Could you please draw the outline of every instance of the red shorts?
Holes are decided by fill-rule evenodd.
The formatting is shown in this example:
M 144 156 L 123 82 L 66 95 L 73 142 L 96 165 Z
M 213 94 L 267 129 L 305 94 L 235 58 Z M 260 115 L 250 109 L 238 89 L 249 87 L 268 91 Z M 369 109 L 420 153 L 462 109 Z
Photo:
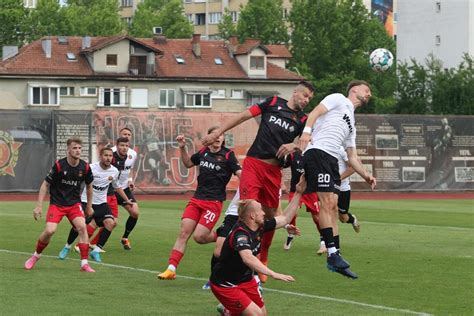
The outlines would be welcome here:
M 219 218 L 221 213 L 223 202 L 215 200 L 202 200 L 194 198 L 191 198 L 186 207 L 182 215 L 182 219 L 187 218 L 191 219 L 202 225 L 206 227 L 211 231 L 215 225 Z
M 231 313 L 231 315 L 239 315 L 253 302 L 262 309 L 264 305 L 263 299 L 258 290 L 258 286 L 254 278 L 250 281 L 243 283 L 237 285 L 237 286 L 229 288 L 224 287 L 220 287 L 210 282 L 210 286 L 213 293 L 216 297 Z
M 246 157 L 243 162 L 242 171 L 239 188 L 241 200 L 252 199 L 256 200 L 266 207 L 277 208 L 279 204 L 279 200 L 282 174 L 279 166 L 272 165 L 252 157 Z
M 307 193 L 303 195 L 302 196 L 300 200 L 299 206 L 300 206 L 304 203 L 306 207 L 306 211 L 311 213 L 314 214 L 319 214 L 320 210 L 318 201 L 318 197 L 315 191 L 311 193 Z M 289 200 L 290 202 L 293 198 L 295 193 L 290 191 L 289 196 Z
M 77 203 L 70 206 L 62 206 L 54 205 L 50 204 L 48 209 L 46 218 L 46 222 L 59 223 L 65 215 L 71 223 L 75 218 L 80 217 L 84 218 L 84 213 L 82 209 L 81 203 Z
M 118 203 L 115 194 L 111 195 L 107 195 L 107 203 L 109 206 L 111 210 L 112 214 L 114 218 L 118 218 L 119 213 L 118 208 Z

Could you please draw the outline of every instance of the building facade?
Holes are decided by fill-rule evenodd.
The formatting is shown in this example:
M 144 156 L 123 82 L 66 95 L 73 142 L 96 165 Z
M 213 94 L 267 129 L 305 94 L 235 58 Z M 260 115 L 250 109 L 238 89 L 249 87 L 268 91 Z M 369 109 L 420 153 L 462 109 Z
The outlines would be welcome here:
M 285 98 L 290 98 L 293 87 L 302 77 L 284 68 L 291 55 L 284 45 L 262 45 L 259 40 L 249 39 L 239 45 L 235 38 L 228 42 L 213 40 L 201 40 L 199 34 L 190 39 L 167 39 L 162 34 L 152 38 L 135 38 L 128 36 L 98 37 L 46 37 L 23 47 L 19 50 L 14 47 L 4 47 L 4 59 L 0 64 L 0 109 L 23 109 L 44 108 L 64 110 L 94 110 L 104 108 L 176 111 L 182 110 L 208 112 L 239 112 L 255 102 L 272 95 L 280 95 Z
M 442 61 L 445 68 L 457 67 L 462 60 L 463 53 L 467 53 L 474 57 L 474 0 L 420 0 L 415 2 L 407 0 L 398 0 L 397 56 L 398 60 L 408 62 L 413 58 L 422 63 L 431 54 Z

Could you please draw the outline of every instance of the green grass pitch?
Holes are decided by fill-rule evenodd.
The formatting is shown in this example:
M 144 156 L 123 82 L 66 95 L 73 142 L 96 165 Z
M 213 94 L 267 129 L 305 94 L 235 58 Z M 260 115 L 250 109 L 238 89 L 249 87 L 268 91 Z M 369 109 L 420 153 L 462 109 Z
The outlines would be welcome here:
M 290 251 L 286 252 L 281 248 L 287 233 L 280 229 L 275 236 L 271 250 L 269 266 L 275 271 L 293 275 L 297 281 L 290 284 L 269 279 L 264 288 L 264 297 L 269 315 L 407 315 L 414 314 L 457 315 L 473 315 L 474 297 L 474 203 L 468 200 L 408 200 L 362 201 L 354 200 L 350 208 L 362 223 L 361 233 L 356 234 L 348 224 L 340 224 L 342 252 L 360 278 L 354 281 L 327 271 L 324 258 L 316 256 L 318 237 L 310 217 L 302 209 L 297 222 L 303 236 L 297 237 Z M 174 281 L 157 281 L 156 273 L 166 268 L 168 256 L 178 232 L 180 217 L 186 201 L 144 201 L 140 203 L 141 217 L 130 237 L 133 249 L 127 252 L 122 249 L 119 241 L 128 213 L 120 211 L 120 224 L 112 234 L 102 259 L 105 264 L 91 263 L 97 274 L 79 273 L 78 253 L 71 253 L 68 260 L 62 261 L 56 258 L 66 239 L 69 226 L 67 219 L 63 221 L 43 257 L 32 271 L 25 271 L 22 264 L 34 250 L 37 238 L 44 226 L 44 221 L 34 222 L 32 215 L 34 202 L 0 202 L 0 315 L 145 315 L 216 315 L 216 300 L 212 292 L 200 289 L 209 275 L 211 254 L 214 245 L 197 245 L 191 239 Z

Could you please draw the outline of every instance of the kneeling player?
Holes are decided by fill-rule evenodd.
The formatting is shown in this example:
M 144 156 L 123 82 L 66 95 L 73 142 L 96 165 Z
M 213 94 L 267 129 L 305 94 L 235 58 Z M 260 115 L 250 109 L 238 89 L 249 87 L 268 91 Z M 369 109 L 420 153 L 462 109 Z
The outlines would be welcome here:
M 97 227 L 104 227 L 96 247 L 91 251 L 90 255 L 96 262 L 101 262 L 100 251 L 104 246 L 108 239 L 115 225 L 114 217 L 107 202 L 107 191 L 111 183 L 116 189 L 117 193 L 121 195 L 128 203 L 132 203 L 126 197 L 125 193 L 119 186 L 118 181 L 119 173 L 118 169 L 111 165 L 113 153 L 111 148 L 102 148 L 100 155 L 100 161 L 90 164 L 94 179 L 92 183 L 93 192 L 92 207 L 94 211 L 93 215 L 87 218 L 87 231 L 90 238 Z M 75 229 L 71 229 L 69 235 L 68 239 L 66 244 L 59 254 L 59 259 L 65 259 L 69 253 L 73 242 L 77 238 L 78 233 Z M 86 198 L 86 193 L 84 189 L 81 200 L 83 205 Z
M 219 260 L 213 265 L 210 281 L 211 290 L 219 301 L 223 304 L 226 309 L 225 313 L 232 315 L 266 315 L 265 306 L 254 277 L 254 271 L 270 276 L 275 279 L 289 282 L 295 279 L 291 276 L 274 272 L 262 263 L 257 257 L 260 250 L 262 233 L 286 226 L 297 213 L 301 196 L 305 189 L 306 183 L 303 177 L 297 187 L 295 195 L 283 214 L 268 220 L 263 219 L 265 214 L 260 203 L 254 200 L 244 200 L 240 202 L 239 211 L 239 220 L 227 237 L 223 245 Z

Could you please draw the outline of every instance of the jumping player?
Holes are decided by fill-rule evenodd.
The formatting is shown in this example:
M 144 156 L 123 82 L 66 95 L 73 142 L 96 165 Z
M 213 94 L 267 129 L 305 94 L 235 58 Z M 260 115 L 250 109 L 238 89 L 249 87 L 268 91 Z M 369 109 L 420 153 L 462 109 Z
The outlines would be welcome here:
M 256 281 L 253 276 L 255 271 L 270 276 L 275 279 L 287 282 L 295 281 L 292 276 L 278 273 L 271 270 L 256 257 L 260 250 L 260 239 L 265 231 L 273 230 L 286 226 L 297 213 L 301 196 L 305 189 L 306 184 L 303 176 L 297 187 L 295 195 L 283 214 L 268 220 L 264 218 L 265 214 L 260 203 L 255 200 L 241 200 L 239 208 L 239 220 L 225 240 L 220 257 L 213 267 L 210 278 L 210 285 L 213 293 L 226 309 L 224 314 L 231 315 L 266 315 L 266 309 Z
M 198 152 L 189 157 L 185 147 L 186 145 L 184 135 L 179 135 L 176 140 L 180 149 L 181 157 L 183 164 L 188 168 L 195 166 L 199 166 L 199 172 L 197 189 L 193 197 L 189 202 L 182 216 L 180 232 L 173 247 L 168 261 L 170 266 L 162 273 L 158 274 L 158 278 L 164 280 L 172 280 L 176 278 L 176 270 L 184 254 L 187 243 L 192 233 L 195 241 L 200 244 L 204 244 L 216 241 L 218 233 L 211 231 L 219 218 L 226 195 L 226 185 L 230 180 L 233 173 L 240 178 L 241 168 L 235 156 L 234 152 L 223 146 L 224 136 L 220 135 L 210 146 L 204 147 Z M 212 127 L 208 130 L 208 134 L 214 132 L 219 127 Z
M 100 161 L 90 165 L 94 178 L 92 183 L 93 191 L 92 207 L 94 211 L 93 216 L 86 219 L 88 236 L 91 236 L 97 227 L 104 227 L 97 244 L 89 254 L 96 262 L 101 262 L 100 251 L 103 248 L 115 226 L 115 222 L 110 208 L 107 202 L 107 193 L 109 185 L 113 186 L 118 194 L 126 201 L 131 204 L 124 192 L 118 185 L 118 181 L 119 173 L 118 169 L 111 165 L 113 157 L 113 152 L 111 148 L 105 147 L 100 150 Z M 73 228 L 71 228 L 66 244 L 58 255 L 59 259 L 65 259 L 70 252 L 71 246 L 78 235 L 77 231 Z M 86 190 L 83 190 L 81 199 L 83 207 L 85 207 L 86 197 Z
M 311 83 L 302 80 L 294 89 L 291 97 L 288 101 L 277 96 L 271 97 L 249 108 L 228 121 L 220 128 L 202 139 L 203 145 L 207 145 L 213 142 L 219 135 L 253 117 L 261 115 L 261 120 L 256 138 L 249 150 L 243 163 L 242 176 L 239 187 L 241 199 L 254 199 L 261 203 L 267 219 L 274 217 L 279 204 L 279 195 L 282 177 L 280 159 L 293 152 L 298 147 L 293 142 L 295 138 L 301 135 L 307 116 L 302 112 L 313 96 L 314 88 Z M 260 254 L 260 260 L 266 265 L 268 261 L 268 252 L 275 230 L 269 230 L 262 238 L 262 250 Z M 261 281 L 266 282 L 266 275 L 261 275 Z
M 326 96 L 318 106 L 314 108 L 308 117 L 303 134 L 300 138 L 300 147 L 304 152 L 304 161 L 305 175 L 308 180 L 308 192 L 316 192 L 321 203 L 319 221 L 322 235 L 328 251 L 327 268 L 354 279 L 358 276 L 349 269 L 350 265 L 341 257 L 339 250 L 339 237 L 337 219 L 338 215 L 337 201 L 341 183 L 338 165 L 338 152 L 341 146 L 345 147 L 348 154 L 348 158 L 355 171 L 364 178 L 373 190 L 376 184 L 376 179 L 367 172 L 359 161 L 355 145 L 356 134 L 354 114 L 355 109 L 368 103 L 371 96 L 370 85 L 364 81 L 354 80 L 349 83 L 347 90 L 348 96 L 336 93 Z
M 49 188 L 50 195 L 50 203 L 46 217 L 46 225 L 37 242 L 35 253 L 25 262 L 24 267 L 27 270 L 31 270 L 40 258 L 43 251 L 47 246 L 56 230 L 58 225 L 65 215 L 77 231 L 79 235 L 79 245 L 81 260 L 81 266 L 80 271 L 85 272 L 95 272 L 88 263 L 88 238 L 83 210 L 81 206 L 81 185 L 85 182 L 87 201 L 85 212 L 86 216 L 92 215 L 92 187 L 93 175 L 90 166 L 84 160 L 80 159 L 82 147 L 82 142 L 80 138 L 72 137 L 67 140 L 67 157 L 56 161 L 48 174 L 42 184 L 39 192 L 37 204 L 33 212 L 34 219 L 37 220 L 42 216 L 42 203 Z

